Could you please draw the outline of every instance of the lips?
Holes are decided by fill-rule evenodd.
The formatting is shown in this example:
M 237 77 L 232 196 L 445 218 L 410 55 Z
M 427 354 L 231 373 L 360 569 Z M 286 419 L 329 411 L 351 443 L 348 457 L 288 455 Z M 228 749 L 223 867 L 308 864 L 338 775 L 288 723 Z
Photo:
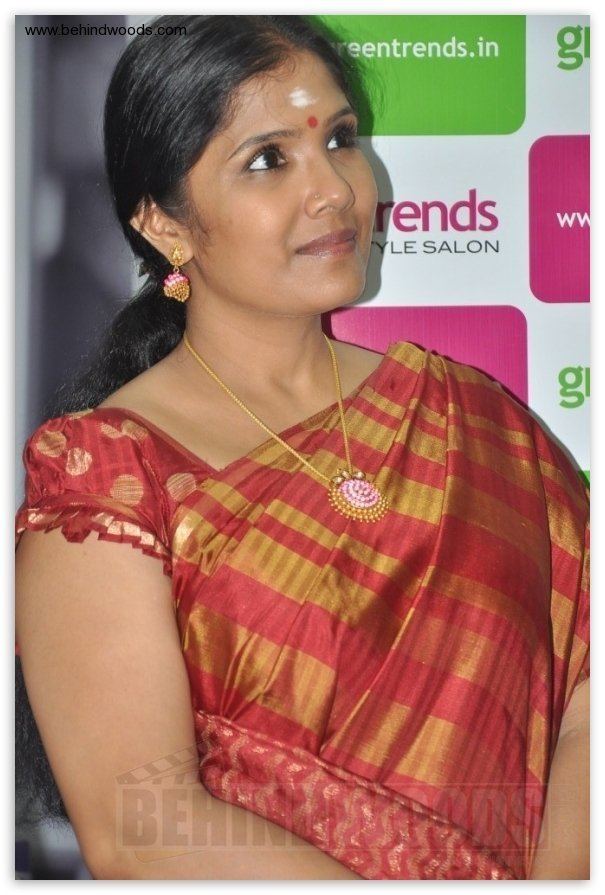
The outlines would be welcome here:
M 297 249 L 298 253 L 306 253 L 315 252 L 323 250 L 330 250 L 330 248 L 343 244 L 354 239 L 357 231 L 351 228 L 344 229 L 333 231 L 306 244 Z

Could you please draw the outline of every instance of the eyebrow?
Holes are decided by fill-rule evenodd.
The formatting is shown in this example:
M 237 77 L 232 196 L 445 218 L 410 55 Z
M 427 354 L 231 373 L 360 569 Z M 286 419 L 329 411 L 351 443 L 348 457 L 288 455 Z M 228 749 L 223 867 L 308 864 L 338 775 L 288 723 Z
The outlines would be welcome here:
M 252 146 L 260 144 L 270 139 L 301 136 L 303 129 L 299 128 L 293 129 L 284 129 L 276 130 L 253 136 L 244 141 L 228 156 L 227 161 L 228 161 L 243 150 Z M 329 116 L 324 122 L 324 126 L 328 126 L 339 118 L 347 114 L 352 113 L 357 117 L 355 110 L 348 104 Z

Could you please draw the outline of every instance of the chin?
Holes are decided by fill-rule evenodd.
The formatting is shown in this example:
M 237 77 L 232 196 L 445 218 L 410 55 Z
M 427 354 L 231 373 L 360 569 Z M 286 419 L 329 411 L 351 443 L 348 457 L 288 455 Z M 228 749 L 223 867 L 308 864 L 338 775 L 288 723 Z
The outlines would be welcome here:
M 318 302 L 321 306 L 318 311 L 321 313 L 327 313 L 341 307 L 345 307 L 354 303 L 361 297 L 365 287 L 365 277 L 359 280 L 354 287 L 345 289 L 335 287 L 334 291 L 327 290 L 322 292 Z

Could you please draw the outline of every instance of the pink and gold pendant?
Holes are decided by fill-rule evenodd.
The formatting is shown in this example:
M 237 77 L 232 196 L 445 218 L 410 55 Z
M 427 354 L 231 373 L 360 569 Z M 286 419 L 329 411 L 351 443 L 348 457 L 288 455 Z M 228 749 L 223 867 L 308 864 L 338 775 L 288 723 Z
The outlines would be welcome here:
M 367 521 L 376 521 L 383 517 L 389 508 L 389 503 L 374 484 L 367 480 L 366 475 L 359 470 L 352 474 L 344 469 L 332 478 L 329 488 L 328 497 L 333 508 L 347 517 Z

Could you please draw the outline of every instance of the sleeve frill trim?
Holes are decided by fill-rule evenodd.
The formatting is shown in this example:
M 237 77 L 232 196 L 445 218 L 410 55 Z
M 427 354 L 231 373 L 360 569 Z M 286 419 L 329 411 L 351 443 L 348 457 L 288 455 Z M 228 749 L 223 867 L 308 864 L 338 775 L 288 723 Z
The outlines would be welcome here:
M 135 521 L 117 516 L 113 513 L 89 507 L 87 513 L 82 513 L 83 507 L 79 505 L 52 509 L 37 507 L 20 507 L 16 517 L 16 545 L 18 545 L 22 532 L 26 529 L 48 531 L 59 527 L 67 540 L 73 542 L 82 542 L 92 531 L 96 531 L 99 539 L 129 543 L 148 555 L 160 558 L 163 563 L 163 573 L 172 576 L 172 562 L 170 550 L 151 531 L 143 528 Z

